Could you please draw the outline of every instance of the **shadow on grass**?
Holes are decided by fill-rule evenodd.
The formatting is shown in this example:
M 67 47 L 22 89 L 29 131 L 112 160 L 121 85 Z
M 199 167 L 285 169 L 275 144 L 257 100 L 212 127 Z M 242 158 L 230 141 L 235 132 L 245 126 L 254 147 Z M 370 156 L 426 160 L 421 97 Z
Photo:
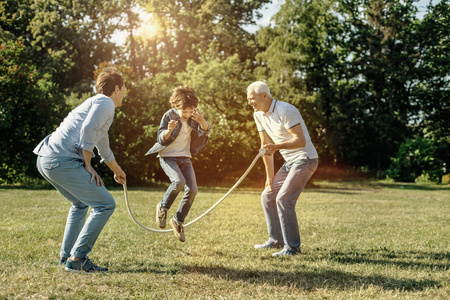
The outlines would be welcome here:
M 243 281 L 254 284 L 269 284 L 279 286 L 291 286 L 307 290 L 328 287 L 339 289 L 345 289 L 371 285 L 378 286 L 385 290 L 421 291 L 430 288 L 439 287 L 443 284 L 439 281 L 428 279 L 404 278 L 396 278 L 384 275 L 370 274 L 364 275 L 332 269 L 318 268 L 314 270 L 284 271 L 277 270 L 271 271 L 265 271 L 244 269 L 236 269 L 219 266 L 183 266 L 184 272 L 206 274 L 212 277 L 235 281 Z M 347 252 L 339 251 L 317 250 L 318 256 L 309 257 L 313 260 L 323 259 L 336 261 L 343 264 L 374 264 L 387 267 L 392 266 L 408 269 L 426 270 L 430 272 L 445 272 L 449 270 L 450 252 L 399 251 L 395 251 L 385 248 L 374 249 L 357 251 L 353 250 Z M 304 260 L 308 260 L 307 255 Z
M 136 262 L 130 265 L 125 265 L 121 268 L 110 271 L 107 273 L 117 273 L 121 274 L 128 273 L 149 273 L 158 274 L 175 275 L 180 273 L 180 267 L 173 265 L 167 265 L 155 262 L 149 264 L 146 262 L 140 262 L 136 261 Z
M 312 192 L 319 193 L 332 194 L 351 195 L 361 194 L 357 192 L 350 192 L 349 189 L 340 189 L 322 188 L 317 188 L 315 189 L 305 190 L 301 192 L 303 193 L 307 193 Z
M 413 190 L 421 190 L 440 191 L 449 191 L 450 193 L 450 185 L 429 185 L 425 184 L 407 183 L 378 183 L 377 186 L 384 188 L 398 189 Z
M 318 269 L 314 271 L 274 271 L 245 270 L 235 269 L 218 266 L 207 267 L 201 266 L 184 266 L 185 272 L 205 274 L 212 277 L 226 280 L 247 282 L 253 284 L 258 284 L 295 287 L 306 290 L 314 290 L 318 288 L 330 288 L 341 289 L 358 288 L 361 286 L 367 286 L 371 285 L 378 286 L 386 290 L 395 290 L 418 291 L 424 290 L 428 288 L 440 286 L 439 281 L 424 279 L 420 280 L 414 279 L 397 279 L 390 277 L 379 275 L 360 275 L 329 269 Z
M 373 264 L 388 267 L 395 266 L 406 269 L 416 269 L 431 272 L 445 272 L 449 270 L 450 252 L 396 251 L 385 248 L 376 248 L 378 249 L 342 251 L 331 251 L 324 249 L 317 249 L 314 256 L 302 255 L 303 264 L 298 264 L 298 271 L 283 271 L 284 266 L 289 263 L 292 257 L 280 261 L 279 269 L 270 271 L 253 268 L 240 268 L 226 267 L 219 265 L 194 265 L 174 263 L 168 265 L 157 263 L 137 262 L 116 271 L 118 273 L 150 273 L 172 275 L 182 275 L 188 273 L 195 273 L 208 276 L 216 279 L 262 285 L 285 286 L 299 288 L 305 290 L 314 290 L 320 288 L 330 288 L 343 290 L 373 285 L 386 290 L 421 291 L 431 288 L 438 288 L 442 287 L 442 282 L 430 279 L 404 278 L 375 274 L 360 274 L 356 272 L 346 272 L 334 269 L 319 267 L 303 270 L 303 265 L 310 265 L 308 261 L 326 260 L 339 262 L 344 265 L 353 264 Z M 266 260 L 273 260 L 271 257 Z
M 28 185 L 30 186 L 24 185 L 0 185 L 0 190 L 55 190 L 55 189 L 52 185 L 48 184 L 44 184 L 40 185 Z
M 44 183 L 40 185 L 0 185 L 0 190 L 53 190 L 57 191 L 56 190 L 50 183 Z M 106 186 L 107 190 L 109 191 L 122 190 L 122 187 L 117 185 L 113 185 L 115 186 Z
M 373 264 L 390 266 L 394 265 L 404 268 L 408 268 L 427 269 L 431 271 L 445 271 L 450 269 L 449 260 L 450 262 L 450 252 L 434 252 L 412 251 L 395 251 L 384 248 L 377 249 L 372 249 L 364 251 L 353 250 L 348 252 L 338 251 L 332 251 L 325 254 L 325 258 L 345 264 Z
M 281 271 L 277 270 L 273 271 L 266 271 L 243 269 L 237 269 L 220 266 L 203 266 L 181 265 L 177 263 L 172 265 L 138 263 L 132 266 L 124 266 L 124 268 L 109 272 L 112 273 L 148 273 L 172 275 L 183 275 L 183 273 L 192 273 L 203 274 L 217 279 L 230 281 L 245 282 L 253 284 L 294 287 L 306 290 L 314 290 L 318 288 L 331 288 L 344 290 L 351 288 L 358 288 L 362 286 L 378 286 L 385 290 L 421 291 L 430 288 L 436 288 L 441 286 L 440 282 L 434 280 L 409 278 L 405 279 L 398 279 L 381 275 L 361 275 L 330 269 L 318 268 L 313 271 Z

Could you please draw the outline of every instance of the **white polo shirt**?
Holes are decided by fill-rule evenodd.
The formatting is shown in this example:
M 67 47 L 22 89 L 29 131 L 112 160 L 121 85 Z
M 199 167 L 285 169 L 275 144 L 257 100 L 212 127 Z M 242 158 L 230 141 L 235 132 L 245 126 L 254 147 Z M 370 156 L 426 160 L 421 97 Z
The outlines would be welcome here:
M 312 159 L 319 157 L 309 135 L 307 128 L 301 115 L 297 108 L 291 104 L 273 99 L 270 107 L 267 113 L 260 111 L 254 112 L 254 118 L 259 132 L 265 131 L 273 141 L 276 144 L 285 142 L 293 138 L 288 129 L 301 124 L 306 143 L 304 147 L 289 149 L 281 149 L 280 152 L 286 162 L 290 162 L 307 158 L 308 157 Z

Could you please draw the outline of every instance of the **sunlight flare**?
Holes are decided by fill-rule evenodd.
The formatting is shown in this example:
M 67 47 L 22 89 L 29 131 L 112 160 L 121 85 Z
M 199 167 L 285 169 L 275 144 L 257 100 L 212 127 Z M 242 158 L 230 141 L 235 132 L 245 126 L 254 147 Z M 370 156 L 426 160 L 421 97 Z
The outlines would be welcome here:
M 138 27 L 135 34 L 140 37 L 144 39 L 156 39 L 159 34 L 161 30 L 161 28 L 157 21 L 153 19 L 148 19 L 143 22 L 140 27 Z

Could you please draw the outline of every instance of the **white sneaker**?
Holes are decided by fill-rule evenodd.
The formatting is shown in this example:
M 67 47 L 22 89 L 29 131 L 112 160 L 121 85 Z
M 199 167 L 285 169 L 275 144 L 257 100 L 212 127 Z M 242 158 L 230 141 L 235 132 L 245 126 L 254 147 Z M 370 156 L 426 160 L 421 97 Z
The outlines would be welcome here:
M 283 247 L 277 242 L 274 243 L 272 242 L 267 241 L 266 243 L 259 245 L 255 245 L 254 248 L 257 249 L 268 249 L 272 248 L 275 249 L 279 249 Z
M 274 253 L 273 252 L 272 257 L 277 257 L 292 256 L 296 255 L 300 253 L 301 253 L 300 249 L 290 248 L 288 249 L 284 249 L 279 252 Z

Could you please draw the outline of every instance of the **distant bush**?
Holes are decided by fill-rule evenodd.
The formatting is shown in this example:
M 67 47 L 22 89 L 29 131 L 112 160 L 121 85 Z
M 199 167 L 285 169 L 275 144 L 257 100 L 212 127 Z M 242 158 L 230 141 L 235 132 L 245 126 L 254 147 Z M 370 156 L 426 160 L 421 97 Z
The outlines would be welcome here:
M 450 174 L 447 174 L 443 176 L 442 179 L 442 184 L 450 184 Z
M 400 147 L 396 156 L 392 160 L 389 169 L 386 171 L 388 176 L 396 181 L 411 182 L 431 182 L 440 183 L 444 172 L 442 162 L 435 156 L 437 147 L 432 140 L 418 136 L 416 139 L 406 139 Z

